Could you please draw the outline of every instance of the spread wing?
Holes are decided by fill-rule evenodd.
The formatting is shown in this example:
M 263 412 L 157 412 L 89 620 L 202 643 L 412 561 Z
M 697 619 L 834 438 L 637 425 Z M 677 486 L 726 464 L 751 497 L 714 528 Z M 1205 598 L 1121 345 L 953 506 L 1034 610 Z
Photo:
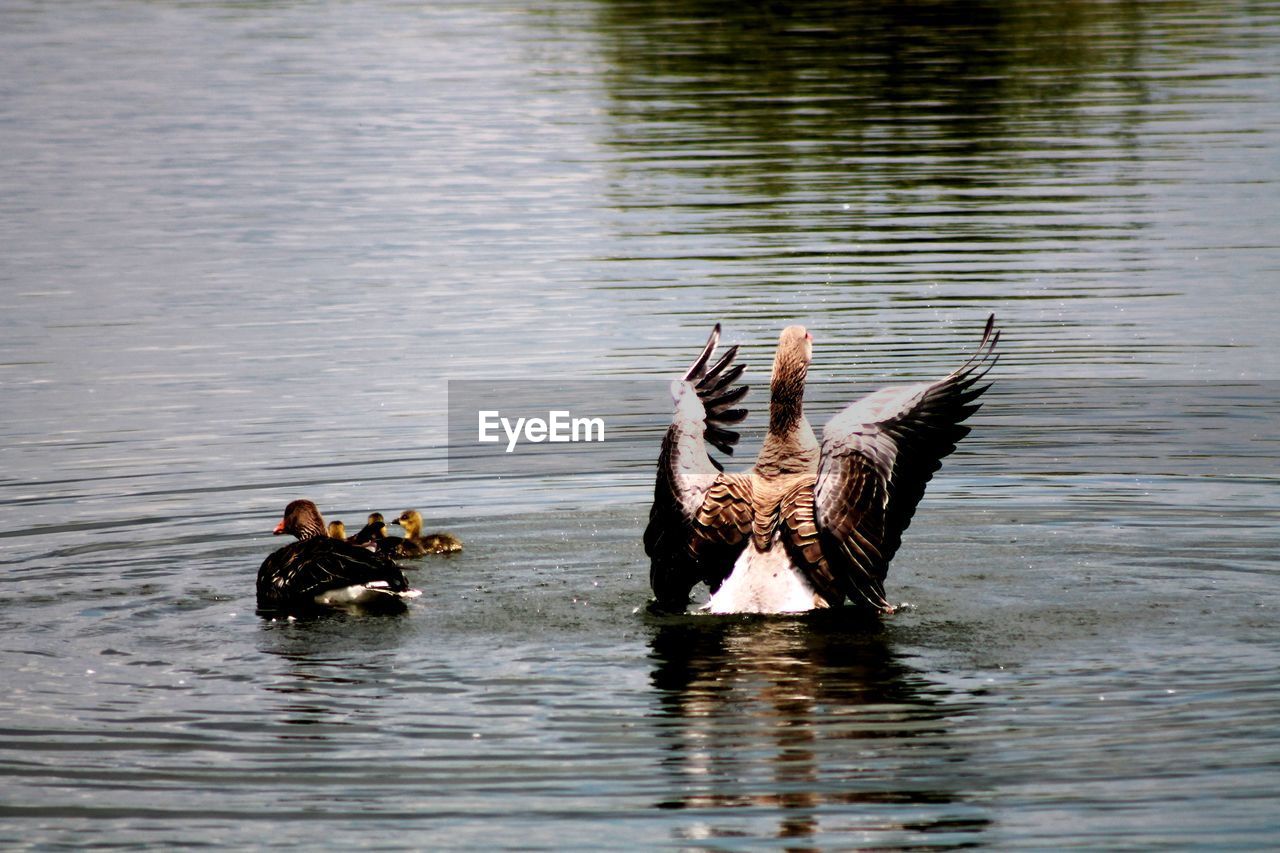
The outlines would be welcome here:
M 714 364 L 708 365 L 718 344 L 720 327 L 717 323 L 702 352 L 681 380 L 671 383 L 676 410 L 661 449 L 649 523 L 644 534 L 645 551 L 651 560 L 650 579 L 659 610 L 684 611 L 691 588 L 701 581 L 715 590 L 731 570 L 735 559 L 744 546 L 751 529 L 751 484 L 748 475 L 727 474 L 707 453 L 707 443 L 730 455 L 740 435 L 729 427 L 743 420 L 747 410 L 734 407 L 748 392 L 748 386 L 735 384 L 744 367 L 732 365 L 738 347 L 730 347 Z
M 975 400 L 990 386 L 977 384 L 999 358 L 993 352 L 1000 337 L 990 316 L 977 351 L 960 368 L 938 381 L 880 390 L 850 405 L 828 423 L 824 430 L 814 496 L 815 517 L 824 554 L 848 598 L 885 610 L 892 610 L 884 595 L 883 582 L 890 562 L 934 472 L 970 429 L 961 423 L 981 407 Z

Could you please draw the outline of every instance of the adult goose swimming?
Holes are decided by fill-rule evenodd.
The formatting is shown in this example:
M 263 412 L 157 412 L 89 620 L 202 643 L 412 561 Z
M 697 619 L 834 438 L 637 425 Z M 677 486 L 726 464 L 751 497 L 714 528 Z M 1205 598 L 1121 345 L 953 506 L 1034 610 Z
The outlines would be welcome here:
M 786 613 L 838 606 L 845 601 L 880 612 L 894 612 L 883 590 L 887 570 L 931 477 L 970 429 L 962 424 L 981 405 L 974 401 L 990 386 L 977 384 L 998 359 L 994 352 L 999 335 L 990 316 L 975 353 L 952 373 L 935 381 L 882 389 L 854 402 L 828 422 L 819 443 L 802 410 L 805 383 L 812 356 L 812 336 L 800 325 L 782 330 L 773 366 L 768 432 L 754 467 L 743 473 L 727 473 L 708 454 L 707 443 L 730 455 L 740 435 L 730 427 L 746 418 L 747 410 L 736 407 L 748 388 L 736 384 L 744 368 L 733 364 L 737 345 L 711 364 L 721 332 L 717 323 L 703 351 L 683 377 L 671 384 L 676 411 L 661 448 L 653 504 L 644 539 L 657 612 L 684 612 L 693 586 L 703 582 L 712 592 L 705 609 L 713 613 Z
M 291 534 L 299 540 L 275 551 L 264 560 L 257 575 L 257 598 L 259 611 L 286 611 L 310 610 L 320 607 L 345 607 L 403 609 L 403 600 L 418 597 L 420 592 L 410 588 L 402 572 L 391 560 L 352 543 L 329 537 L 322 517 L 314 502 L 296 499 L 285 508 L 284 515 L 273 531 L 276 535 Z

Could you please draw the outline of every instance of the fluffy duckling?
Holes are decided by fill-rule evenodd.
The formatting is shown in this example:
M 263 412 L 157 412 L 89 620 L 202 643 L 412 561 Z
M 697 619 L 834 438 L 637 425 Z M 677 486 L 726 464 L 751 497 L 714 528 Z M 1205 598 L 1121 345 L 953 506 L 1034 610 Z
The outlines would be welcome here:
M 348 540 L 344 523 L 340 520 L 329 521 L 327 528 L 327 534 L 329 538 L 345 541 L 349 541 Z
M 455 553 L 462 550 L 462 542 L 450 533 L 433 533 L 423 536 L 421 532 L 423 521 L 419 512 L 415 510 L 406 510 L 392 523 L 404 528 L 406 535 L 404 542 L 406 550 L 412 549 L 419 552 L 416 556 L 427 554 L 442 554 Z
M 423 556 L 413 546 L 405 547 L 405 540 L 401 537 L 387 535 L 387 528 L 381 513 L 375 512 L 369 515 L 367 524 L 349 541 L 394 559 L 409 559 Z
M 349 540 L 356 544 L 366 545 L 373 544 L 377 540 L 385 537 L 385 524 L 383 515 L 378 512 L 371 512 L 367 518 L 366 524 Z
M 289 504 L 272 533 L 294 535 L 298 541 L 277 550 L 265 559 L 257 574 L 257 598 L 259 611 L 304 611 L 324 607 L 359 607 L 403 609 L 403 600 L 417 597 L 422 593 L 410 588 L 401 570 L 388 558 L 326 535 L 326 525 L 316 505 L 308 500 L 295 500 Z

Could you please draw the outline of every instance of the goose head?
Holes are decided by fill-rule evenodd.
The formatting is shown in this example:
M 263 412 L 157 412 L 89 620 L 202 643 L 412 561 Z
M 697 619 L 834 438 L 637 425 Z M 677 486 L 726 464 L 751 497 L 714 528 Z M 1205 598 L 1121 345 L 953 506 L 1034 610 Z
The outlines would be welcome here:
M 775 357 L 773 377 L 776 382 L 781 372 L 799 373 L 803 378 L 812 360 L 812 336 L 804 326 L 793 325 L 787 327 L 781 332 Z
M 786 432 L 802 419 L 802 407 L 805 381 L 812 358 L 812 337 L 803 326 L 793 325 L 785 328 L 781 333 L 775 357 L 771 385 L 770 431 L 779 434 Z
M 405 510 L 392 523 L 402 527 L 405 531 L 408 538 L 415 538 L 419 535 L 422 525 L 422 518 L 419 512 L 415 510 Z
M 299 539 L 325 535 L 325 524 L 317 507 L 313 502 L 304 499 L 292 501 L 286 506 L 283 517 L 273 530 L 274 535 L 287 534 L 292 535 Z

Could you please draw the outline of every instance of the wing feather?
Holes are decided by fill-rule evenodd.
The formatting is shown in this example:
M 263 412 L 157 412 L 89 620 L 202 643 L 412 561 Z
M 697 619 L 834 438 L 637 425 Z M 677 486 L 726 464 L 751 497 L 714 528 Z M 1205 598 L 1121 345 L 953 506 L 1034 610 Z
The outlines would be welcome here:
M 789 556 L 795 565 L 799 566 L 824 602 L 840 602 L 843 593 L 824 554 L 819 530 L 816 524 L 814 509 L 814 484 L 810 482 L 801 482 L 782 496 L 778 509 L 778 521 Z
M 980 408 L 977 398 L 990 386 L 977 384 L 998 360 L 994 350 L 1000 336 L 991 315 L 975 353 L 956 370 L 938 381 L 880 390 L 848 406 L 824 428 L 817 479 L 814 488 L 815 516 L 824 551 L 846 596 L 881 610 L 892 610 L 884 595 L 883 579 L 928 484 L 944 459 L 970 430 L 961 423 Z
M 389 591 L 400 592 L 408 590 L 408 584 L 402 572 L 391 560 L 344 541 L 320 537 L 312 537 L 285 546 L 269 555 L 259 569 L 257 588 L 260 606 L 272 606 L 309 603 L 314 595 L 333 589 L 358 584 L 383 583 Z
M 738 347 L 732 347 L 708 369 L 707 365 L 718 344 L 720 327 L 717 323 L 700 355 L 681 379 L 672 384 L 677 410 L 665 435 L 659 460 L 649 523 L 644 534 L 645 550 L 651 561 L 650 578 L 659 610 L 682 611 L 687 605 L 691 588 L 702 581 L 715 590 L 728 574 L 750 531 L 751 497 L 749 476 L 722 473 L 720 465 L 707 454 L 707 443 L 730 455 L 740 435 L 724 426 L 743 420 L 747 410 L 729 408 L 746 396 L 747 386 L 733 386 L 743 370 L 732 363 Z

